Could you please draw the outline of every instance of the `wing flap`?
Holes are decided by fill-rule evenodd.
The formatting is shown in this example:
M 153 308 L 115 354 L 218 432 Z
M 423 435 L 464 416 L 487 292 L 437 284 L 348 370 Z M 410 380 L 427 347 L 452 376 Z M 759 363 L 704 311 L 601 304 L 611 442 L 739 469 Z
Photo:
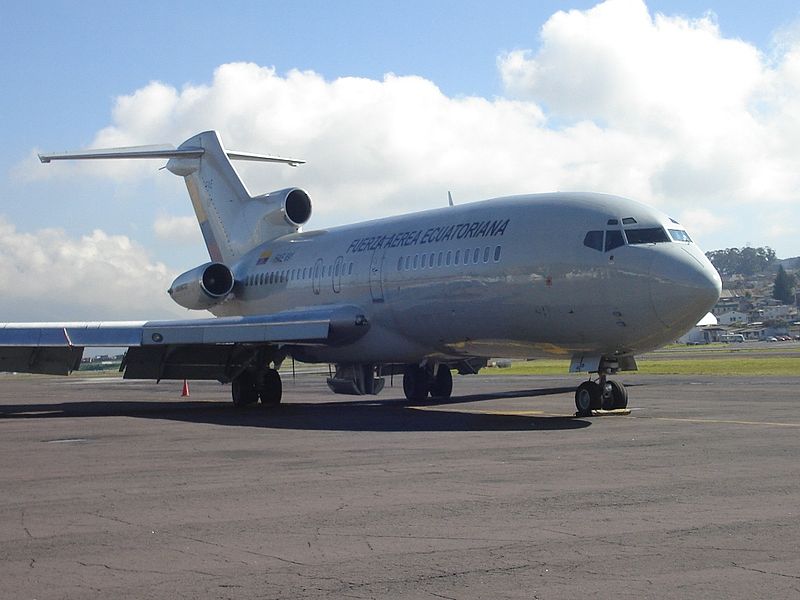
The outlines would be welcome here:
M 72 371 L 78 369 L 83 353 L 83 348 L 69 347 L 0 347 L 0 372 L 10 372 L 35 373 L 57 375 L 67 375 Z

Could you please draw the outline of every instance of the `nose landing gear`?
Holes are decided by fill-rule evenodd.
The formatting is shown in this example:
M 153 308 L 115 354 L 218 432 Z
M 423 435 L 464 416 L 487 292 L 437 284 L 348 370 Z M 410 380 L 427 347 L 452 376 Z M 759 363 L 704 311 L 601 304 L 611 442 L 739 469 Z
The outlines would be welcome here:
M 576 416 L 584 417 L 591 416 L 593 411 L 600 410 L 609 411 L 627 408 L 628 398 L 627 390 L 621 382 L 608 379 L 608 375 L 615 373 L 617 369 L 610 368 L 599 369 L 597 381 L 588 380 L 580 384 L 575 392 Z

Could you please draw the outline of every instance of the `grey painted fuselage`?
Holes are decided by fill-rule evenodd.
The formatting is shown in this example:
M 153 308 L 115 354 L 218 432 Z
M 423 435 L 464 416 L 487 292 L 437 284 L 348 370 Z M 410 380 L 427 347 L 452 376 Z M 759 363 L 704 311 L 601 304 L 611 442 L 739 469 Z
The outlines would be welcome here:
M 328 229 L 287 235 L 254 248 L 233 266 L 237 289 L 230 299 L 210 309 L 218 316 L 269 314 L 284 310 L 327 305 L 354 305 L 362 309 L 371 326 L 364 336 L 350 344 L 292 349 L 298 359 L 314 362 L 416 363 L 422 359 L 447 360 L 470 356 L 527 357 L 593 355 L 610 357 L 635 355 L 671 342 L 694 325 L 716 302 L 721 285 L 717 272 L 694 242 L 672 240 L 655 243 L 626 243 L 608 250 L 602 247 L 602 232 L 655 228 L 684 231 L 682 227 L 661 212 L 622 197 L 588 193 L 555 193 L 501 198 Z M 600 248 L 585 244 L 589 231 L 600 232 Z

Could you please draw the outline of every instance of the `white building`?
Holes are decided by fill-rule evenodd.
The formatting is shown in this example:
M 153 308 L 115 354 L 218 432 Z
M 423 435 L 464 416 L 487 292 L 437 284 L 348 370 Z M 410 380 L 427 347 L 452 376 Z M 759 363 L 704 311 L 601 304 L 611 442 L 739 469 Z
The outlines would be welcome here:
M 744 313 L 737 311 L 729 311 L 724 313 L 717 316 L 718 323 L 721 325 L 746 324 L 748 321 L 748 315 Z

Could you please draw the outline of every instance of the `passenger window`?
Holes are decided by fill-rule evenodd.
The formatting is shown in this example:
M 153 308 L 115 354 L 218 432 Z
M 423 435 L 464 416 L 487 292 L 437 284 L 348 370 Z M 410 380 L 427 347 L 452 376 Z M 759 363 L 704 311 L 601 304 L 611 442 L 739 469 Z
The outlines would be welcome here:
M 431 253 L 429 259 L 429 265 L 432 269 L 435 265 L 435 253 Z
M 473 253 L 473 263 L 477 264 L 479 261 L 480 249 L 478 248 L 476 248 Z
M 657 228 L 635 229 L 626 229 L 625 232 L 629 244 L 644 244 L 669 242 L 670 240 L 665 231 L 662 227 L 655 227 Z
M 605 245 L 605 250 L 606 252 L 616 248 L 624 245 L 624 240 L 621 231 L 617 230 L 606 230 Z
M 447 251 L 446 256 L 446 266 L 450 266 L 451 265 L 452 257 L 452 251 Z
M 405 270 L 409 270 L 410 266 L 410 260 L 411 262 L 410 256 L 407 256 L 405 259 Z
M 423 269 L 426 267 L 427 255 L 428 254 L 423 254 L 421 257 L 421 268 Z
M 443 262 L 443 252 L 439 252 L 437 260 L 437 266 L 440 267 L 442 266 Z
M 494 262 L 499 262 L 501 253 L 501 248 L 500 246 L 496 246 L 494 252 Z
M 489 261 L 490 248 L 489 247 L 485 247 L 483 254 L 483 262 L 486 263 Z
M 595 230 L 588 232 L 585 237 L 583 244 L 587 247 L 600 251 L 604 250 L 603 249 L 603 231 Z
M 349 264 L 348 275 L 352 275 L 353 270 L 354 266 L 354 263 L 352 262 Z
M 454 263 L 455 265 L 459 265 L 460 261 L 460 250 L 456 250 L 455 253 Z
M 415 255 L 413 259 L 413 268 L 415 271 L 418 267 L 419 261 L 419 255 Z
M 403 257 L 400 257 L 398 261 L 397 267 L 397 271 L 399 271 L 402 269 L 403 261 Z

